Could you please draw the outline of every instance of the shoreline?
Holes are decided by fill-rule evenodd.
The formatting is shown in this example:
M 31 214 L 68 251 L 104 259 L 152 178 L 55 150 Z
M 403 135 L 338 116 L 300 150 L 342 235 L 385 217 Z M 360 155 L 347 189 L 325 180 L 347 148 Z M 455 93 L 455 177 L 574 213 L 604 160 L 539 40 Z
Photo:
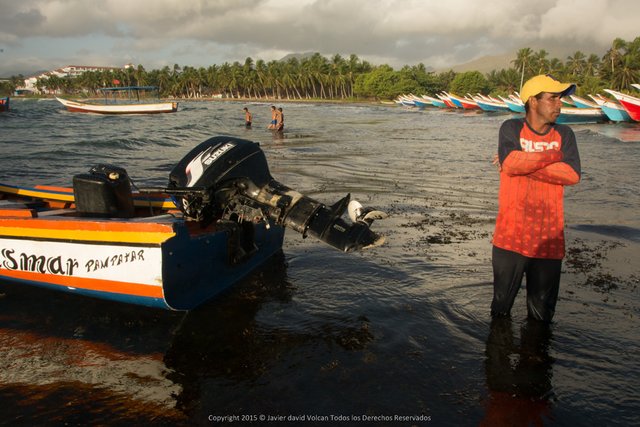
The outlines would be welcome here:
M 174 101 L 179 102 L 183 101 L 202 102 L 234 102 L 257 103 L 267 104 L 298 103 L 320 104 L 359 105 L 396 105 L 393 100 L 376 100 L 372 99 L 368 100 L 340 99 L 290 99 L 268 98 L 223 98 L 213 97 L 183 98 L 168 97 L 159 99 L 162 101 Z M 48 99 L 55 100 L 56 96 L 60 96 L 65 97 L 65 95 L 58 95 L 28 96 L 20 95 L 11 97 L 12 100 L 35 100 Z M 70 96 L 68 98 L 86 100 L 103 100 L 105 97 L 80 97 Z

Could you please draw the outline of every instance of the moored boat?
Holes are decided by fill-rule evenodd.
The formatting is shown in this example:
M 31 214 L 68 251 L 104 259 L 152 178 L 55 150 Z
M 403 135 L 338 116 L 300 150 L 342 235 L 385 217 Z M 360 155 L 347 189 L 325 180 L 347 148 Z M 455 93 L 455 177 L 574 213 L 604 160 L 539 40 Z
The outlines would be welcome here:
M 467 110 L 475 110 L 480 109 L 475 100 L 449 93 L 445 92 L 445 95 L 459 108 Z
M 444 104 L 440 99 L 435 98 L 428 95 L 421 95 L 421 97 L 419 97 L 430 106 L 440 107 L 445 105 Z
M 434 98 L 431 101 L 431 105 L 432 105 L 439 108 L 449 108 L 449 107 L 443 100 Z
M 570 124 L 604 123 L 607 119 L 607 117 L 600 108 L 588 108 L 566 107 L 562 107 L 560 114 L 555 123 Z
M 507 98 L 500 96 L 500 98 L 507 106 L 512 112 L 519 113 L 525 113 L 525 109 L 524 104 L 520 99 L 515 96 L 512 95 Z
M 445 93 L 439 93 L 441 94 L 437 94 L 437 97 L 445 104 L 447 108 L 461 108 L 460 106 L 453 102 L 453 100 Z
M 631 119 L 635 121 L 640 121 L 640 98 L 639 98 L 609 89 L 605 89 L 605 91 L 613 96 L 624 108 L 627 112 Z
M 365 209 L 347 196 L 332 206 L 326 206 L 275 181 L 269 173 L 264 154 L 255 143 L 231 137 L 214 137 L 198 145 L 171 171 L 168 187 L 142 189 L 132 193 L 128 174 L 123 168 L 102 164 L 73 177 L 73 188 L 39 186 L 30 188 L 0 184 L 0 279 L 20 285 L 33 285 L 76 294 L 171 310 L 189 310 L 216 296 L 253 271 L 282 249 L 284 227 L 312 236 L 342 251 L 350 251 L 381 244 L 384 239 L 370 230 L 373 219 L 385 217 L 382 213 Z M 341 218 L 348 206 L 352 223 Z
M 493 98 L 477 95 L 474 99 L 481 110 L 488 112 L 509 112 L 510 110 L 504 101 Z
M 415 102 L 414 101 L 410 96 L 406 95 L 401 95 L 396 99 L 396 103 L 400 105 L 408 107 L 412 107 L 416 106 Z
M 589 108 L 593 109 L 595 108 L 599 108 L 599 105 L 593 102 L 581 97 L 574 94 L 569 95 L 569 96 L 573 102 L 576 108 Z
M 169 113 L 176 112 L 178 108 L 178 102 L 147 102 L 141 97 L 141 93 L 156 91 L 158 88 L 154 86 L 130 86 L 124 87 L 103 88 L 99 89 L 105 94 L 105 101 L 102 103 L 92 103 L 69 100 L 58 97 L 55 98 L 70 112 L 76 112 L 102 114 L 146 114 Z M 119 94 L 127 94 L 127 99 L 120 103 L 116 97 Z
M 628 122 L 632 120 L 629 115 L 622 105 L 616 102 L 604 97 L 600 95 L 589 95 L 600 107 L 610 121 L 617 122 Z
M 4 112 L 9 111 L 10 102 L 10 98 L 8 96 L 6 97 L 0 97 L 0 112 Z

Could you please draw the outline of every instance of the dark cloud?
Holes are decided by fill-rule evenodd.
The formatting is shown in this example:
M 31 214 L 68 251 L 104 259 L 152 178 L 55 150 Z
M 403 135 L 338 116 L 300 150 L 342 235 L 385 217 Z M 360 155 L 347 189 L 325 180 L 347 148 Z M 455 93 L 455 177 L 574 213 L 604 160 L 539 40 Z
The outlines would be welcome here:
M 422 62 L 429 66 L 442 67 L 464 62 L 486 55 L 504 54 L 525 47 L 582 51 L 601 54 L 617 36 L 629 41 L 637 37 L 637 18 L 640 14 L 640 3 L 636 0 L 539 0 L 535 2 L 518 0 L 456 0 L 436 1 L 414 0 L 217 0 L 24 0 L 20 1 L 0 0 L 0 48 L 11 45 L 19 46 L 31 37 L 56 40 L 60 47 L 68 38 L 111 38 L 111 49 L 125 49 L 122 55 L 146 61 L 203 65 L 243 59 L 248 56 L 266 60 L 277 59 L 288 53 L 316 51 L 326 55 L 355 53 L 364 59 L 377 58 L 395 66 Z M 177 58 L 163 58 L 168 52 L 185 52 Z

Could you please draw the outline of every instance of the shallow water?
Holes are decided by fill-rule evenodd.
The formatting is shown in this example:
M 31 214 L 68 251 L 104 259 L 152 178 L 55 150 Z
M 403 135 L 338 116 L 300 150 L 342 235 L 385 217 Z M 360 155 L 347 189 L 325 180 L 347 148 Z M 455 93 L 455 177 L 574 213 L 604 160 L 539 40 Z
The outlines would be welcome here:
M 512 322 L 491 323 L 488 306 L 491 298 L 490 242 L 497 206 L 498 174 L 490 162 L 497 145 L 497 128 L 507 116 L 368 105 L 284 104 L 286 130 L 282 136 L 267 131 L 270 103 L 248 103 L 254 115 L 254 128 L 245 130 L 241 103 L 230 102 L 182 102 L 178 113 L 153 116 L 109 117 L 68 113 L 57 102 L 12 100 L 13 111 L 0 115 L 0 183 L 71 185 L 71 177 L 102 161 L 125 167 L 137 185 L 165 185 L 170 169 L 195 145 L 214 135 L 231 135 L 260 142 L 276 180 L 329 205 L 348 193 L 360 201 L 388 212 L 391 217 L 373 226 L 388 238 L 384 247 L 348 255 L 288 230 L 282 254 L 222 297 L 188 314 L 169 313 L 0 283 L 0 406 L 3 424 L 115 424 L 136 422 L 183 425 L 260 424 L 260 415 L 271 425 L 314 424 L 335 425 L 498 425 L 506 419 L 562 426 L 636 424 L 640 408 L 638 362 L 640 220 L 637 213 L 640 151 L 640 125 L 605 124 L 575 126 L 583 167 L 583 182 L 566 190 L 567 254 L 555 321 L 550 330 L 538 331 L 526 322 L 524 291 L 517 297 Z

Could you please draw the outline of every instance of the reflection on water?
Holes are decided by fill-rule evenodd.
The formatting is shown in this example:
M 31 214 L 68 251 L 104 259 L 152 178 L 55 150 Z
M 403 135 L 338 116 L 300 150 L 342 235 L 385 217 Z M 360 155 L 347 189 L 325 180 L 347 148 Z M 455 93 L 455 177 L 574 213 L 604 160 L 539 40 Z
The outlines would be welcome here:
M 178 114 L 134 117 L 107 117 L 67 113 L 55 102 L 16 101 L 11 112 L 0 116 L 0 183 L 70 185 L 72 176 L 102 161 L 122 166 L 138 185 L 164 185 L 174 164 L 195 145 L 215 135 L 230 135 L 259 141 L 267 157 L 271 174 L 280 182 L 329 205 L 349 193 L 364 204 L 386 211 L 391 217 L 373 224 L 388 239 L 384 247 L 347 255 L 293 233 L 287 233 L 283 253 L 220 298 L 185 315 L 0 284 L 0 400 L 4 420 L 26 424 L 158 424 L 211 425 L 208 416 L 250 414 L 311 415 L 430 416 L 432 421 L 414 425 L 496 425 L 501 420 L 564 425 L 633 425 L 638 412 L 637 333 L 640 308 L 637 255 L 640 249 L 637 184 L 640 180 L 638 125 L 584 125 L 575 127 L 583 166 L 582 183 L 566 190 L 567 254 L 552 333 L 526 323 L 525 291 L 520 293 L 512 311 L 513 321 L 491 322 L 488 310 L 492 295 L 490 245 L 497 205 L 498 175 L 490 163 L 497 146 L 497 129 L 509 115 L 464 114 L 434 110 L 419 111 L 383 106 L 286 103 L 287 127 L 283 133 L 267 131 L 270 103 L 252 103 L 253 127 L 245 128 L 241 102 L 183 102 Z
M 485 417 L 480 424 L 484 426 L 519 426 L 544 425 L 547 420 L 552 419 L 552 371 L 553 361 L 549 354 L 549 348 L 551 337 L 551 329 L 547 323 L 531 320 L 525 322 L 518 336 L 514 335 L 514 325 L 510 318 L 496 318 L 491 321 L 490 332 L 487 339 L 485 368 L 489 394 L 487 398 Z
M 183 414 L 175 410 L 175 396 L 181 393 L 180 385 L 167 378 L 167 368 L 163 361 L 163 347 L 157 341 L 171 332 L 172 316 L 148 310 L 135 310 L 125 306 L 98 303 L 94 301 L 41 289 L 15 289 L 9 286 L 0 299 L 1 320 L 0 325 L 0 362 L 4 368 L 0 371 L 0 394 L 3 404 L 3 419 L 34 425 L 82 424 L 90 420 L 98 424 L 118 421 L 136 422 L 154 418 L 167 422 L 184 418 Z

